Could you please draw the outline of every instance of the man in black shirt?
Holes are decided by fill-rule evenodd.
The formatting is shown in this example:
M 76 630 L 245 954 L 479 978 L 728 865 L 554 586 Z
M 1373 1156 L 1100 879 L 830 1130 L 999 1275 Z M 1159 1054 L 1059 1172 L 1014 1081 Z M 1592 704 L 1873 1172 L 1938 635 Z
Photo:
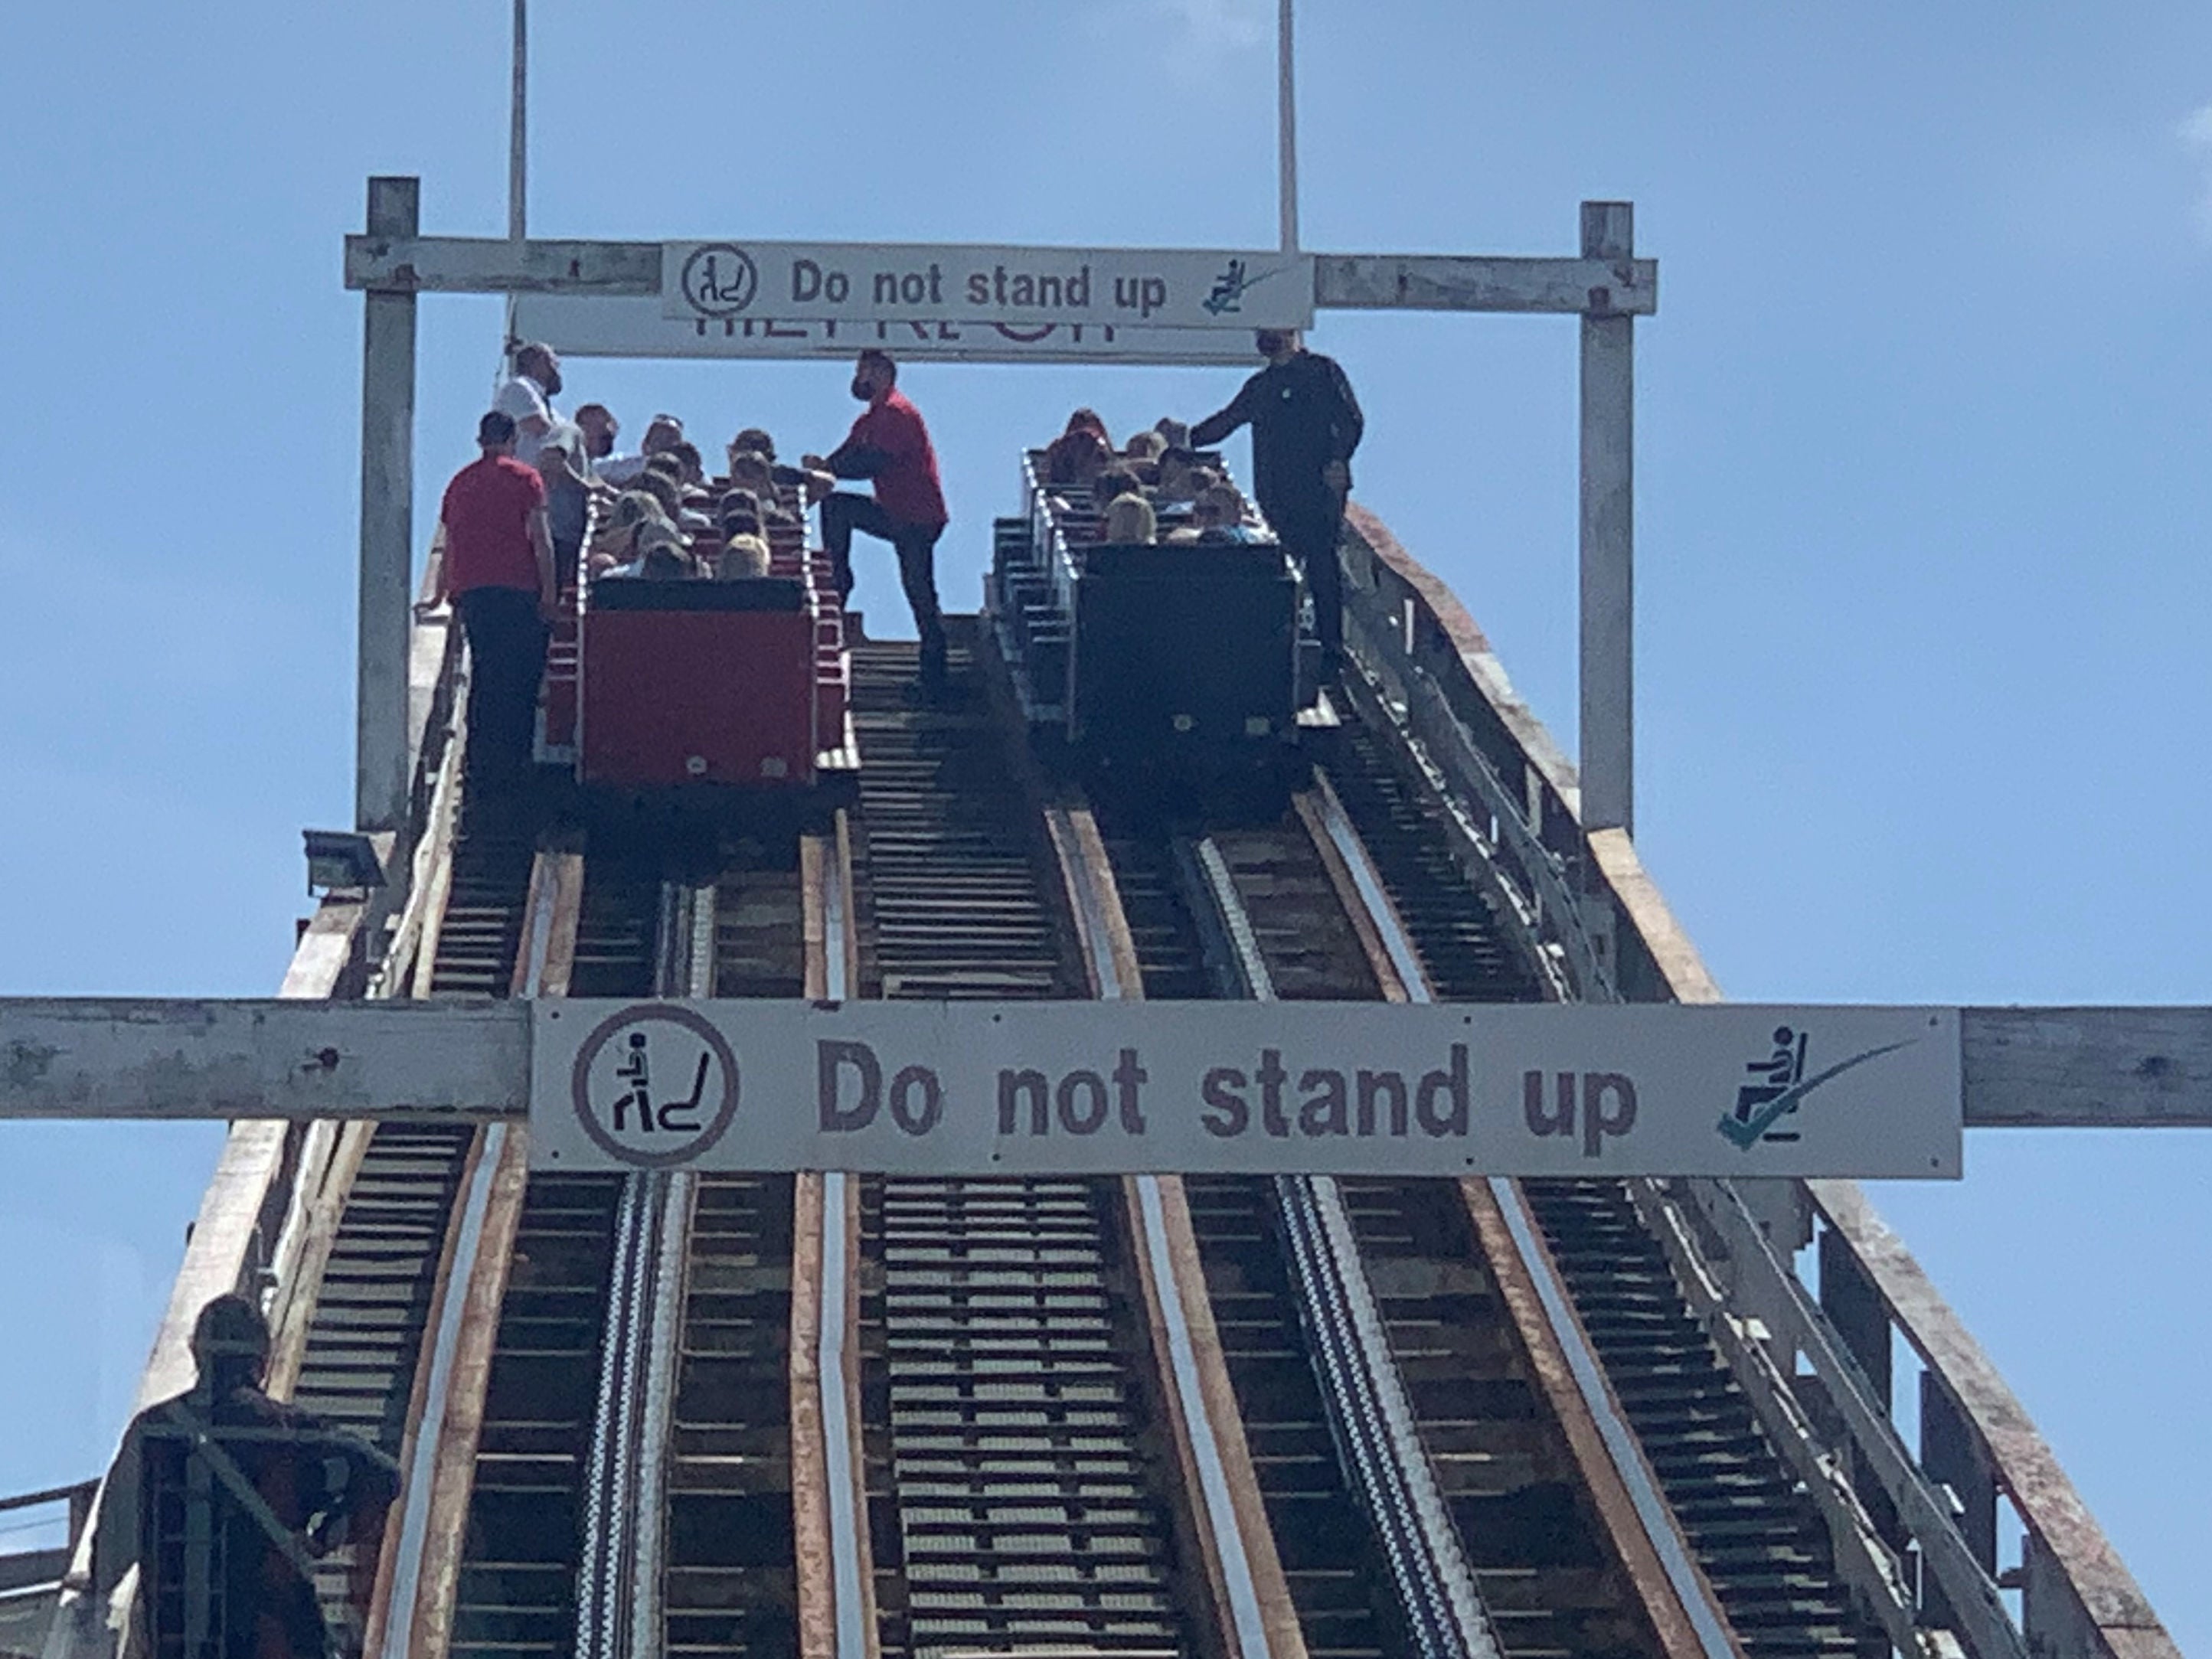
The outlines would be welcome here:
M 1364 418 L 1346 378 L 1334 360 L 1305 350 L 1295 331 L 1260 330 L 1255 343 L 1269 366 L 1251 377 L 1228 406 L 1191 428 L 1193 447 L 1212 447 L 1248 422 L 1253 427 L 1254 493 L 1278 537 L 1304 568 L 1323 652 L 1323 679 L 1334 679 L 1342 664 L 1341 568 L 1337 549 L 1350 483 L 1349 461 L 1363 435 Z
M 398 1465 L 367 1442 L 261 1390 L 271 1341 L 268 1324 L 252 1300 L 226 1294 L 204 1309 L 191 1340 L 199 1376 L 189 1393 L 149 1407 L 132 1422 L 105 1488 L 94 1538 L 92 1584 L 100 1608 L 133 1563 L 139 1568 L 135 1610 L 148 1659 L 326 1659 L 358 1644 L 358 1630 L 340 1636 L 327 1626 L 312 1577 L 315 1560 L 345 1541 L 355 1546 L 349 1613 L 356 1623 L 366 1613 L 388 1507 L 398 1490 Z

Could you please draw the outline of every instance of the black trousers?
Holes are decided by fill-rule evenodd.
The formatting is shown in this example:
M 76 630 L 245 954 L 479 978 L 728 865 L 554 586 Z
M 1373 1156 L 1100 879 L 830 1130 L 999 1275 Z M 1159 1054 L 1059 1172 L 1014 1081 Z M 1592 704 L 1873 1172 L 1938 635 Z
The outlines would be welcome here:
M 512 777 L 524 771 L 531 761 L 537 702 L 546 658 L 549 632 L 539 615 L 537 594 L 508 588 L 482 587 L 459 593 L 455 602 L 469 645 L 472 670 L 467 715 L 469 768 L 479 778 Z
M 902 583 L 922 644 L 924 671 L 942 671 L 945 638 L 933 572 L 933 550 L 945 526 L 907 525 L 893 520 L 874 498 L 848 492 L 836 492 L 820 502 L 824 545 L 831 559 L 841 598 L 848 598 L 853 584 L 850 553 L 853 535 L 856 530 L 890 543 L 896 551 Z
M 1328 665 L 1332 670 L 1341 659 L 1343 640 L 1342 565 L 1338 551 L 1344 519 L 1345 496 L 1338 492 L 1324 490 L 1316 495 L 1272 504 L 1263 503 L 1264 511 L 1282 544 L 1301 563 L 1313 604 L 1316 631 Z

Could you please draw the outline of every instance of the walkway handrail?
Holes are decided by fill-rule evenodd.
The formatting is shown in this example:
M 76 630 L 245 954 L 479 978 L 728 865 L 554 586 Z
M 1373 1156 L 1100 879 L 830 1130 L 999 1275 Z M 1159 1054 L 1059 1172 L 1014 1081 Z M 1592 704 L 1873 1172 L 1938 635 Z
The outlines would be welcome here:
M 1994 1365 L 1853 1182 L 1789 1182 L 1784 1197 L 1809 1238 L 1813 1217 L 1825 1219 L 1820 1297 L 1804 1306 L 1819 1340 L 1850 1357 L 1885 1408 L 1892 1329 L 1925 1361 L 1920 1444 L 1911 1478 L 1948 1492 L 1956 1507 L 1950 1538 L 1929 1540 L 1936 1559 L 1958 1561 L 1958 1539 L 1984 1576 L 2025 1589 L 2017 1637 L 2030 1650 L 2106 1656 L 2106 1659 L 2179 1659 L 2179 1650 Z M 1522 829 L 1575 883 L 1582 927 L 1614 994 L 1626 1001 L 1718 1002 L 1720 990 L 1621 830 L 1583 831 L 1577 775 L 1540 722 L 1515 693 L 1480 629 L 1444 584 L 1415 561 L 1373 514 L 1355 505 L 1347 513 L 1347 613 L 1363 627 L 1358 643 L 1395 674 L 1414 670 L 1434 684 L 1452 720 L 1447 728 L 1421 698 L 1407 698 L 1401 714 L 1409 734 L 1439 752 L 1468 743 L 1508 788 L 1519 778 L 1526 793 Z M 2020 1577 L 1997 1572 L 1996 1498 L 2008 1499 L 2028 1535 Z M 1732 1182 L 1683 1183 L 1707 1214 L 1733 1214 L 1745 1200 Z M 1862 1445 L 1845 1427 L 1844 1441 L 1875 1469 L 1891 1462 L 1893 1429 Z M 1955 1616 L 1923 1589 L 1928 1622 L 1946 1625 Z M 1776 1352 L 1775 1377 L 1786 1389 L 1796 1356 Z M 1506 855 L 1521 838 L 1501 823 L 1496 840 Z M 1546 933 L 1544 939 L 1574 958 L 1578 947 Z

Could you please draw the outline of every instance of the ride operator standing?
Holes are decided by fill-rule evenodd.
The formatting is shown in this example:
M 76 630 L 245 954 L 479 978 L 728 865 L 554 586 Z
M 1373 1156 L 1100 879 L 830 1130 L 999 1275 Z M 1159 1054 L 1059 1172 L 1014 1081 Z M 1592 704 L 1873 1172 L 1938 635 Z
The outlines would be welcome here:
M 948 520 L 933 446 L 923 417 L 896 387 L 896 365 L 886 352 L 871 349 L 858 355 L 851 394 L 867 405 L 842 444 L 828 457 L 805 455 L 801 463 L 809 471 L 825 471 L 842 479 L 871 479 L 874 498 L 839 490 L 821 501 L 821 527 L 842 598 L 848 598 L 853 583 L 849 550 L 856 529 L 890 543 L 896 553 L 902 584 L 920 635 L 920 683 L 925 692 L 942 688 L 946 675 L 946 643 L 934 580 L 933 553 Z
M 1249 378 L 1231 404 L 1192 428 L 1189 439 L 1193 447 L 1211 447 L 1248 423 L 1252 427 L 1255 495 L 1279 539 L 1304 569 L 1322 653 L 1322 683 L 1335 682 L 1343 665 L 1342 568 L 1337 552 L 1350 481 L 1349 462 L 1363 435 L 1364 417 L 1346 378 L 1334 359 L 1306 350 L 1297 331 L 1261 329 L 1255 343 L 1268 366 Z
M 186 1393 L 150 1407 L 132 1420 L 101 1496 L 90 1576 L 67 1587 L 90 1594 L 93 1615 L 104 1614 L 131 1567 L 139 1575 L 124 1650 L 158 1659 L 340 1659 L 356 1651 L 375 1583 L 388 1510 L 400 1487 L 398 1465 L 368 1441 L 263 1391 L 272 1340 L 267 1322 L 252 1300 L 228 1293 L 210 1301 L 197 1320 L 191 1343 L 198 1377 Z M 348 1543 L 354 1551 L 338 1627 L 334 1629 L 317 1592 L 317 1560 Z
M 529 770 L 538 690 L 560 588 L 543 478 L 538 470 L 514 459 L 518 428 L 512 417 L 496 409 L 483 415 L 477 428 L 482 459 L 458 472 L 447 487 L 440 515 L 445 539 L 433 605 L 451 598 L 468 641 L 471 678 L 467 714 L 467 766 L 473 779 L 495 792 L 519 786 Z

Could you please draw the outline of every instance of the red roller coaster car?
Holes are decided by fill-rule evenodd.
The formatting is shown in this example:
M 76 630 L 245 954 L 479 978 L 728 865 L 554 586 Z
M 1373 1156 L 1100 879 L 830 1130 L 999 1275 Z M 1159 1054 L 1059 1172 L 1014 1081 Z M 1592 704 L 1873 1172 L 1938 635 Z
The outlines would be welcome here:
M 563 617 L 555 624 L 544 686 L 540 760 L 568 764 L 586 791 L 705 795 L 719 790 L 788 792 L 809 789 L 854 770 L 857 757 L 848 723 L 849 665 L 842 607 L 824 556 L 807 553 L 799 527 L 775 529 L 769 575 L 733 580 L 602 577 L 563 594 Z

